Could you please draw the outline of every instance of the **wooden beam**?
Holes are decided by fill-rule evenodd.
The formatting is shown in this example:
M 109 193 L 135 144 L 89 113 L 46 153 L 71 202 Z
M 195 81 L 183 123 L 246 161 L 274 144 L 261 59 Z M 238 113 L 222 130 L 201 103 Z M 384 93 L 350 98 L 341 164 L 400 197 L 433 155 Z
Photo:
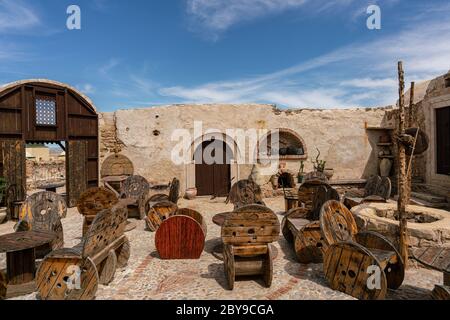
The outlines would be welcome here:
M 408 261 L 408 243 L 407 226 L 406 207 L 409 200 L 408 198 L 407 185 L 406 160 L 406 149 L 404 144 L 397 138 L 398 156 L 398 166 L 399 170 L 398 177 L 398 187 L 399 191 L 398 206 L 399 218 L 400 222 L 399 235 L 400 254 L 404 261 L 405 267 L 407 269 Z M 398 128 L 398 134 L 400 137 L 405 134 L 405 112 L 404 89 L 405 87 L 403 65 L 401 61 L 398 64 L 399 92 L 399 99 Z
M 414 114 L 413 110 L 414 106 L 415 86 L 415 82 L 411 82 L 410 95 L 409 111 L 408 116 L 408 125 L 409 127 L 413 127 L 415 124 Z

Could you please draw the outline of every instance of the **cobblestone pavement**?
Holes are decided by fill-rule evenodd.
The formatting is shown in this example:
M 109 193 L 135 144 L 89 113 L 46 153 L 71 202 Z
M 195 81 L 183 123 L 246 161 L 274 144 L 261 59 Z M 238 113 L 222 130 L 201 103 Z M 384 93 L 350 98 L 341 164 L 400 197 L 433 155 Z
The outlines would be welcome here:
M 211 219 L 218 212 L 232 211 L 232 205 L 224 203 L 225 198 L 198 198 L 192 201 L 180 200 L 179 206 L 195 209 L 202 213 L 208 224 L 208 234 L 204 252 L 199 260 L 173 260 L 167 261 L 159 259 L 155 248 L 154 239 L 155 234 L 145 230 L 144 221 L 136 221 L 137 228 L 127 233 L 131 243 L 131 256 L 127 267 L 117 270 L 114 280 L 107 286 L 99 286 L 96 299 L 133 299 L 137 300 L 152 299 L 211 299 L 228 300 L 233 299 L 282 300 L 321 299 L 334 300 L 354 299 L 348 295 L 329 289 L 322 271 L 322 264 L 303 265 L 296 262 L 293 251 L 281 235 L 279 242 L 274 244 L 278 250 L 278 255 L 274 262 L 274 276 L 271 288 L 265 288 L 262 282 L 254 278 L 236 280 L 234 291 L 226 290 L 226 281 L 222 262 L 211 254 L 213 247 L 220 243 L 220 228 L 212 223 Z M 429 299 L 434 285 L 443 282 L 442 273 L 412 266 L 406 273 L 405 281 L 399 291 L 389 291 L 387 299 Z M 63 222 L 66 247 L 74 246 L 80 241 L 82 218 L 75 208 L 71 208 Z M 282 197 L 265 199 L 266 204 L 278 214 L 281 222 L 284 203 Z M 0 234 L 12 233 L 14 223 L 9 222 L 0 226 Z M 5 268 L 5 255 L 0 253 L 0 268 Z M 30 294 L 16 299 L 36 299 L 36 294 Z

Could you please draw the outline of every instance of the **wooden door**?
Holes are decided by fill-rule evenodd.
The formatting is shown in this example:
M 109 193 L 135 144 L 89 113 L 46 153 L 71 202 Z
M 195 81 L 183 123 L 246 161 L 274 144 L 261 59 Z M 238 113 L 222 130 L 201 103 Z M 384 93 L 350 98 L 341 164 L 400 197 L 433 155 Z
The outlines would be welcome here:
M 87 188 L 88 174 L 87 169 L 88 141 L 76 140 L 74 141 L 69 141 L 67 146 L 66 163 L 66 174 L 67 202 L 69 207 L 75 207 L 80 196 Z
M 200 161 L 200 159 L 196 157 L 196 166 L 195 170 L 197 195 L 202 196 L 208 195 L 221 196 L 227 196 L 230 189 L 230 180 L 231 168 L 229 162 L 227 164 L 227 158 L 231 158 L 231 152 L 229 148 L 227 148 L 226 143 L 222 141 L 221 143 L 217 143 L 215 148 L 212 152 L 212 156 L 215 156 L 215 152 L 218 152 L 217 148 L 221 149 L 223 156 L 221 163 L 206 164 L 202 156 Z M 196 154 L 200 151 L 202 155 L 206 147 L 215 141 L 214 140 L 202 142 L 202 144 L 196 152 Z
M 2 161 L 1 166 L 3 169 L 1 174 L 6 180 L 8 185 L 16 185 L 15 199 L 8 199 L 11 201 L 23 201 L 26 197 L 26 159 L 25 142 L 21 140 L 2 140 L 0 143 L 0 150 Z
M 437 169 L 438 174 L 450 175 L 450 107 L 436 109 L 436 135 Z

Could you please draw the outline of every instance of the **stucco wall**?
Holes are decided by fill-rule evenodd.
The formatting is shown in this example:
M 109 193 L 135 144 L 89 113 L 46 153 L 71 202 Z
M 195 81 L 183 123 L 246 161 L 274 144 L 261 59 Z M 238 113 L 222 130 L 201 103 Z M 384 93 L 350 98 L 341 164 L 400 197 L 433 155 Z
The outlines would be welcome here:
M 136 173 L 142 175 L 152 182 L 157 183 L 167 182 L 175 176 L 180 178 L 182 189 L 196 184 L 191 175 L 195 165 L 174 165 L 171 160 L 171 151 L 178 141 L 171 141 L 172 132 L 176 129 L 188 129 L 193 136 L 194 121 L 202 121 L 204 131 L 211 128 L 221 132 L 231 128 L 252 129 L 268 129 L 285 128 L 293 130 L 302 137 L 308 150 L 308 159 L 305 163 L 306 171 L 312 170 L 311 160 L 317 155 L 316 147 L 320 149 L 322 159 L 327 160 L 327 166 L 335 169 L 334 179 L 357 179 L 378 173 L 378 164 L 376 150 L 377 137 L 369 135 L 365 128 L 369 126 L 390 126 L 392 121 L 386 118 L 386 108 L 321 110 L 303 109 L 282 111 L 270 105 L 175 105 L 142 109 L 124 110 L 103 114 L 100 121 L 101 139 L 101 153 L 102 159 L 113 151 L 115 143 L 120 144 L 121 153 L 132 159 Z M 232 165 L 232 175 L 239 179 L 248 178 L 252 165 Z M 295 172 L 299 169 L 300 161 L 287 161 L 287 168 Z

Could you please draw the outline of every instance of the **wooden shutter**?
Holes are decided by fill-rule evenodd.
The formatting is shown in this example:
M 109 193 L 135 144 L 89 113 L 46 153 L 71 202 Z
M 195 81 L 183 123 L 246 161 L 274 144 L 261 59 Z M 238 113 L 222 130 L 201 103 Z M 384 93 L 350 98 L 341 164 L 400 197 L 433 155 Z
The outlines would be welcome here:
M 450 107 L 436 109 L 436 135 L 437 169 L 438 174 L 450 175 Z
M 87 159 L 88 145 L 87 141 L 75 140 L 77 141 L 69 141 L 67 151 L 68 151 L 66 164 L 67 166 L 66 170 L 67 172 L 66 182 L 67 190 L 67 201 L 69 207 L 75 207 L 79 198 L 83 192 L 87 189 Z
M 0 152 L 2 153 L 2 157 L 3 176 L 6 180 L 8 185 L 16 185 L 17 187 L 16 199 L 9 199 L 12 201 L 23 201 L 26 197 L 26 163 L 25 142 L 21 140 L 2 140 L 0 143 Z

